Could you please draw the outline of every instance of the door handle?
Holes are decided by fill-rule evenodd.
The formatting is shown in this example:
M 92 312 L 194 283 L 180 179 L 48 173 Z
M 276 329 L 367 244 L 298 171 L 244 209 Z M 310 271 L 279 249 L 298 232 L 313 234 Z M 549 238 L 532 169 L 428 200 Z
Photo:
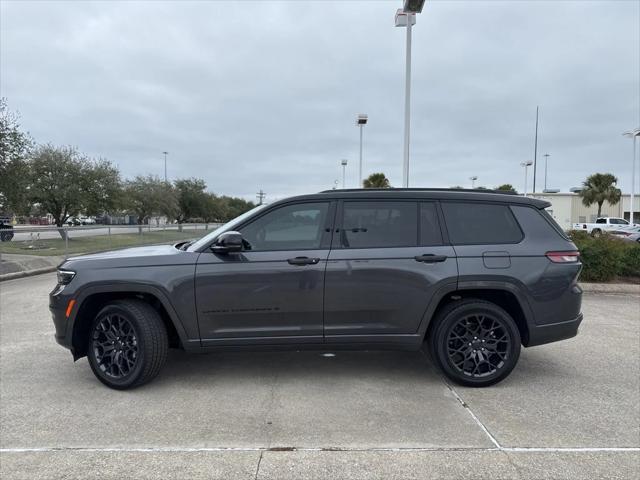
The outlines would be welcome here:
M 448 257 L 444 255 L 424 254 L 426 255 L 422 255 L 416 256 L 414 257 L 416 261 L 426 263 L 433 263 L 444 262 Z
M 320 259 L 320 258 L 298 257 L 293 258 L 287 259 L 287 262 L 292 265 L 304 266 L 305 265 L 314 265 L 319 263 Z

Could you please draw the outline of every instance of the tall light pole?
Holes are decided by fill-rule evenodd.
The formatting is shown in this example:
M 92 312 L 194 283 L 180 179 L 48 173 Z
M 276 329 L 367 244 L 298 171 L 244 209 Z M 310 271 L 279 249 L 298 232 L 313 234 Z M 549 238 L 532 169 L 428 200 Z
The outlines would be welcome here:
M 405 108 L 404 131 L 403 175 L 403 187 L 408 189 L 409 183 L 409 156 L 410 134 L 410 98 L 411 76 L 411 51 L 412 27 L 416 21 L 416 14 L 421 12 L 424 6 L 425 0 L 404 0 L 403 8 L 397 10 L 395 18 L 395 27 L 406 27 L 406 60 L 405 83 Z
M 346 188 L 345 183 L 346 185 L 346 167 L 348 162 L 347 159 L 343 159 L 341 160 L 342 170 L 342 188 L 344 189 Z
M 368 120 L 368 116 L 365 114 L 359 114 L 357 118 L 356 124 L 359 128 L 360 132 L 360 137 L 359 160 L 359 188 L 362 188 L 363 176 L 362 172 L 363 154 L 363 127 L 367 124 Z
M 548 162 L 548 157 L 551 155 L 547 153 L 544 154 L 545 160 L 544 181 L 544 189 L 546 192 L 547 188 L 547 180 Z
M 525 161 L 527 162 L 522 162 L 520 165 L 523 167 L 525 172 L 524 177 L 524 195 L 526 198 L 527 194 L 527 189 L 528 171 L 528 167 L 534 164 L 533 161 Z
M 534 149 L 533 172 L 533 194 L 536 190 L 537 164 L 537 158 L 538 136 L 538 130 L 539 112 L 539 108 L 537 105 L 536 110 L 535 136 Z
M 636 152 L 636 139 L 640 134 L 640 128 L 637 128 L 631 131 L 627 132 L 626 131 L 623 135 L 631 138 L 633 142 L 633 149 L 632 172 L 631 180 L 630 203 L 630 219 L 629 217 L 630 224 L 634 224 L 634 205 L 635 183 L 635 174 Z
M 475 189 L 475 181 L 479 178 L 476 176 L 472 176 L 468 178 L 472 181 L 472 189 Z
M 167 156 L 169 152 L 165 151 L 163 151 L 164 159 L 164 182 L 167 183 Z

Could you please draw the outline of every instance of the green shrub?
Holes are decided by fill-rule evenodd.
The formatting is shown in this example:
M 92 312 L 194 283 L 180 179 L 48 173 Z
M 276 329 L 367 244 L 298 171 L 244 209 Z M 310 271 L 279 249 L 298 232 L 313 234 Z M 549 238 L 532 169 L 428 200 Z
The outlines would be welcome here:
M 640 277 L 640 244 L 634 243 L 625 244 L 625 248 L 624 248 L 621 261 L 622 265 L 620 273 L 625 276 L 636 277 Z
M 609 235 L 605 235 L 595 238 L 583 231 L 572 231 L 569 236 L 580 250 L 583 268 L 580 279 L 584 281 L 599 282 L 609 282 L 619 275 L 635 275 L 631 273 L 626 273 L 637 267 L 636 253 L 628 253 L 637 247 L 631 244 L 626 244 L 622 241 Z

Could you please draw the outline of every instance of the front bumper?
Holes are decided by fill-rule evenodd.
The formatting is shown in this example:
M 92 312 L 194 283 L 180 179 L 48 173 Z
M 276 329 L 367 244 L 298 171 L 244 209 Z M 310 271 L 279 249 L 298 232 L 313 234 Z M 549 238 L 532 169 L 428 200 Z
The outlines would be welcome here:
M 71 338 L 72 334 L 70 327 L 70 320 L 66 315 L 66 310 L 71 296 L 64 294 L 64 291 L 58 291 L 58 285 L 49 296 L 49 308 L 55 328 L 55 338 L 57 343 L 71 350 L 72 346 Z
M 527 347 L 535 346 L 571 338 L 577 335 L 579 327 L 583 319 L 583 314 L 581 313 L 575 318 L 570 320 L 551 324 L 537 325 L 529 328 L 529 339 Z

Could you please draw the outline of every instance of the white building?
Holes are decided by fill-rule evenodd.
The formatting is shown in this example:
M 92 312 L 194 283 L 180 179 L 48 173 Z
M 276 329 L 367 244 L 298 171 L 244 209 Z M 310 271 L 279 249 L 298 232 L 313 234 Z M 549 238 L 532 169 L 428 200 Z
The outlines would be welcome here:
M 597 212 L 598 208 L 597 204 L 587 207 L 582 204 L 582 198 L 576 193 L 569 192 L 565 193 L 537 193 L 527 195 L 535 198 L 542 199 L 550 202 L 552 206 L 548 208 L 548 211 L 562 228 L 567 230 L 571 228 L 574 223 L 594 222 L 597 216 Z M 619 217 L 629 220 L 630 210 L 630 194 L 623 194 L 619 203 L 615 205 L 611 205 L 606 201 L 602 207 L 601 216 L 606 217 Z M 640 195 L 634 195 L 634 223 L 640 223 Z

